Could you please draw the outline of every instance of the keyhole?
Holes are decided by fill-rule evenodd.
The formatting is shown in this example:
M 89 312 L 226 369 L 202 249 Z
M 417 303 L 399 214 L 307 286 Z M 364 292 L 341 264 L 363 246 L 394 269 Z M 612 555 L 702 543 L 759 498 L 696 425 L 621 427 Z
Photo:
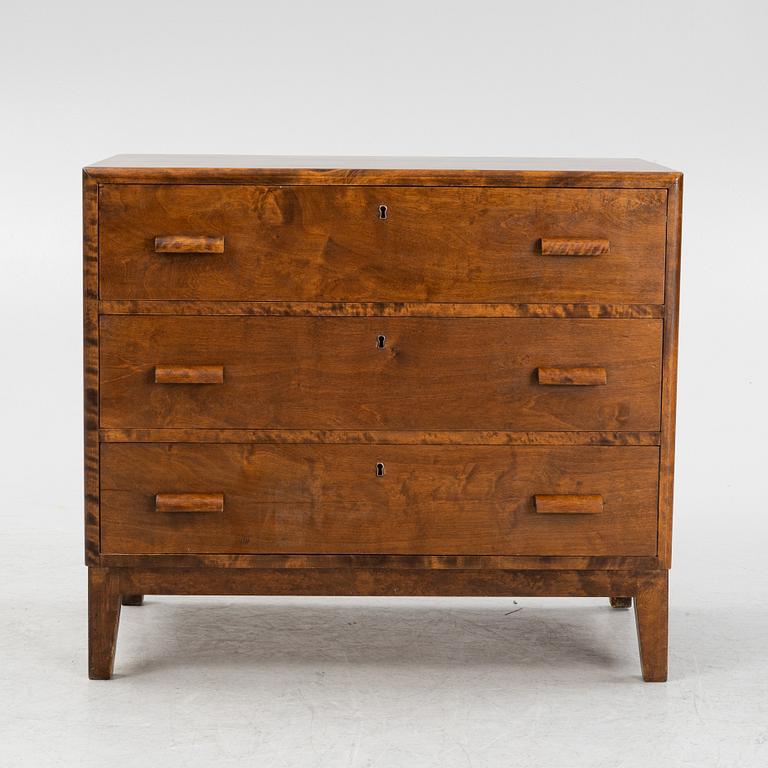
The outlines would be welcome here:
M 378 349 L 383 349 L 385 348 L 386 340 L 386 336 L 384 335 L 378 335 L 376 345 Z
M 387 219 L 387 206 L 383 204 L 379 205 L 379 217 L 382 221 Z
M 383 476 L 385 471 L 383 463 L 380 462 L 376 464 L 376 475 L 377 477 L 381 477 Z

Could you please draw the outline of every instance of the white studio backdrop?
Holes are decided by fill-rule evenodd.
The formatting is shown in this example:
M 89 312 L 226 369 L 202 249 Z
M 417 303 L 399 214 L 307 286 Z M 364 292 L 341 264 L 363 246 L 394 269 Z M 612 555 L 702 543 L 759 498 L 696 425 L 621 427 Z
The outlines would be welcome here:
M 25 546 L 25 526 L 65 529 L 81 526 L 81 166 L 116 153 L 190 153 L 576 156 L 643 157 L 685 172 L 675 538 L 676 564 L 693 578 L 700 552 L 718 553 L 735 563 L 753 551 L 755 567 L 764 567 L 756 546 L 768 531 L 765 495 L 768 261 L 765 218 L 768 207 L 767 4 L 760 2 L 555 2 L 401 2 L 232 2 L 158 1 L 112 2 L 5 0 L 0 7 L 0 132 L 4 177 L 0 190 L 0 309 L 1 525 L 19 534 L 0 538 L 1 546 Z M 83 557 L 80 551 L 59 554 L 69 560 Z
M 756 768 L 768 764 L 766 495 L 768 248 L 765 218 L 768 211 L 768 4 L 762 0 L 532 1 L 199 0 L 0 0 L 0 426 L 0 766 L 272 766 L 276 768 L 536 766 Z M 604 601 L 242 598 L 151 598 L 143 608 L 125 609 L 118 645 L 117 677 L 106 684 L 86 679 L 86 580 L 82 547 L 81 167 L 116 153 L 172 153 L 643 157 L 685 172 L 676 500 L 670 622 L 670 681 L 661 687 L 640 683 L 632 617 L 610 611 Z

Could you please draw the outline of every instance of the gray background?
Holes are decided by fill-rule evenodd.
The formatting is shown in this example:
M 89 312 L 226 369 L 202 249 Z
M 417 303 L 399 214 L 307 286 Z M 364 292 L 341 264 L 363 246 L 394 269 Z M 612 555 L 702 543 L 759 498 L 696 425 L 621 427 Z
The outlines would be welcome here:
M 0 136 L 4 159 L 0 196 L 2 349 L 0 353 L 0 584 L 0 754 L 8 765 L 145 765 L 240 765 L 258 758 L 273 766 L 565 765 L 628 766 L 754 766 L 768 763 L 766 564 L 766 350 L 764 310 L 768 296 L 766 102 L 768 6 L 760 2 L 338 2 L 5 2 L 0 11 Z M 309 154 L 639 156 L 685 172 L 682 302 L 670 682 L 665 686 L 642 686 L 630 614 L 609 612 L 602 601 L 153 599 L 142 609 L 124 609 L 115 681 L 90 684 L 85 678 L 85 580 L 81 544 L 81 166 L 118 152 Z

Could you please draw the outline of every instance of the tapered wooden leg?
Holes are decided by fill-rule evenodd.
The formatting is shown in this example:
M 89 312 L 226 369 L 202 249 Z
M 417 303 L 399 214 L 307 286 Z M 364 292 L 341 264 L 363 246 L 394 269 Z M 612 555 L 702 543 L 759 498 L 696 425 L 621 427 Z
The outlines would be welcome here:
M 635 597 L 634 604 L 643 679 L 648 682 L 665 682 L 667 678 L 668 652 L 668 571 L 660 571 L 658 577 L 649 585 L 642 588 Z
M 109 679 L 112 674 L 121 604 L 117 576 L 107 568 L 89 567 L 88 599 L 89 603 L 88 629 L 89 637 L 88 647 L 89 663 L 89 678 L 94 679 Z
M 126 594 L 122 596 L 122 606 L 141 606 L 143 603 L 144 595 L 140 594 Z
M 623 609 L 628 609 L 632 607 L 632 597 L 617 596 L 613 596 L 608 599 L 610 599 L 610 605 L 612 608 Z

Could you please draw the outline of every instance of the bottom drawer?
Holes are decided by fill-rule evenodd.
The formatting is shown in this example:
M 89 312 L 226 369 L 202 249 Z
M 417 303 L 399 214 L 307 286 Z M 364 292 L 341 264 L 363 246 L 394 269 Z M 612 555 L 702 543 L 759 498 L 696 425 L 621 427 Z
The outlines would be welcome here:
M 101 547 L 104 554 L 164 554 L 197 553 L 550 555 L 548 556 L 656 555 L 658 448 L 645 446 L 595 447 L 375 445 L 116 444 L 101 445 Z

